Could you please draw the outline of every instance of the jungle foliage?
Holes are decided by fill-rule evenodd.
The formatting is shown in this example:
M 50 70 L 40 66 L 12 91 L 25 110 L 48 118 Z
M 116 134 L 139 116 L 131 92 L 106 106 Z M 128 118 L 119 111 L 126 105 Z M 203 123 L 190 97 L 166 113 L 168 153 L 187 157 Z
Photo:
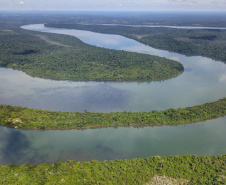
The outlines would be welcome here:
M 78 112 L 67 112 L 51 111 L 35 109 L 6 105 L 0 105 L 0 125 L 18 128 L 35 129 L 61 129 L 84 128 L 91 127 L 114 126 L 143 125 L 158 125 L 175 124 L 193 122 L 215 118 L 226 115 L 226 98 L 224 98 L 215 102 L 191 107 L 176 109 L 170 109 L 159 111 L 154 110 L 150 112 L 121 112 L 101 113 L 89 112 L 85 111 L 84 113 Z
M 51 164 L 33 164 L 15 165 L 11 164 L 4 166 L 0 166 L 0 183 L 3 184 L 142 184 L 150 183 L 155 175 L 164 176 L 176 179 L 183 179 L 185 183 L 184 184 L 226 184 L 226 155 L 210 156 L 194 156 L 190 155 L 180 156 L 175 156 L 162 157 L 156 156 L 143 159 L 124 160 L 106 161 L 101 162 L 94 160 L 87 162 L 79 162 L 73 161 L 63 162 L 59 162 Z
M 169 51 L 183 54 L 189 56 L 202 56 L 210 58 L 221 61 L 226 63 L 226 30 L 208 29 L 184 29 L 162 28 L 161 27 L 155 28 L 142 27 L 120 26 L 92 25 L 72 24 L 46 24 L 47 27 L 67 28 L 74 29 L 87 30 L 101 33 L 116 34 L 131 38 L 152 47 Z
M 32 76 L 52 79 L 67 80 L 81 80 L 86 81 L 90 80 L 101 81 L 145 81 L 166 79 L 174 77 L 182 73 L 184 69 L 182 65 L 178 62 L 154 56 L 123 51 L 119 51 L 95 47 L 84 43 L 75 37 L 56 34 L 49 34 L 45 33 L 28 31 L 20 29 L 14 29 L 10 30 L 0 30 L 0 67 L 4 67 L 21 70 Z

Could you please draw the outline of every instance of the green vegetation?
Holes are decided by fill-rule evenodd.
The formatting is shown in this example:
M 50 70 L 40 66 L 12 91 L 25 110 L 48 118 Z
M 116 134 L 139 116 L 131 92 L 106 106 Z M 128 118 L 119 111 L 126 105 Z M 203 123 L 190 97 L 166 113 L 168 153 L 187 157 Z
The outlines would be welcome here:
M 215 118 L 226 115 L 226 97 L 216 102 L 190 107 L 178 109 L 170 109 L 162 111 L 140 112 L 120 112 L 102 113 L 86 112 L 82 113 L 78 112 L 70 113 L 72 112 L 63 112 L 42 110 L 25 108 L 7 105 L 0 105 L 0 124 L 4 126 L 14 127 L 18 128 L 35 129 L 61 129 L 84 128 L 91 127 L 114 126 L 143 125 L 154 125 L 177 124 L 182 123 L 193 122 Z
M 190 56 L 202 56 L 207 57 L 224 62 L 226 63 L 226 30 L 210 30 L 206 29 L 190 30 L 183 29 L 163 28 L 153 28 L 122 26 L 115 26 L 93 25 L 69 24 L 46 24 L 47 27 L 70 28 L 93 31 L 101 33 L 116 34 L 131 38 L 145 44 L 156 48 L 174 52 L 179 53 Z
M 184 69 L 182 65 L 178 62 L 155 56 L 151 56 L 146 54 L 141 54 L 123 51 L 111 50 L 88 45 L 76 38 L 71 36 L 52 34 L 28 31 L 20 29 L 14 29 L 10 31 L 0 30 L 0 67 L 6 67 L 21 70 L 32 76 L 54 79 L 65 80 L 89 80 L 102 81 L 106 80 L 117 81 L 145 81 L 166 79 L 174 77 L 182 73 Z
M 157 48 L 174 52 L 183 54 L 189 56 L 201 56 L 206 57 L 226 63 L 226 52 L 225 54 L 226 46 L 226 31 L 214 30 L 194 30 L 166 29 L 164 32 L 164 30 L 155 35 L 153 34 L 147 35 L 141 38 L 138 36 L 134 35 L 134 38 L 143 43 Z
M 184 67 L 179 64 L 165 59 L 146 55 L 103 49 L 87 45 L 75 38 L 67 36 L 32 32 L 19 29 L 19 25 L 34 23 L 53 22 L 88 22 L 92 19 L 94 24 L 97 17 L 90 16 L 56 15 L 5 15 L 0 13 L 0 66 L 22 70 L 31 75 L 45 78 L 79 80 L 154 80 L 164 78 L 170 78 L 182 72 Z M 186 156 L 152 157 L 142 159 L 107 161 L 101 162 L 97 161 L 83 162 L 68 161 L 51 164 L 31 164 L 17 165 L 11 164 L 4 166 L 0 166 L 0 184 L 153 184 L 157 179 L 163 181 L 183 182 L 185 184 L 226 184 L 226 155 L 216 156 L 198 156 L 184 155 Z M 164 111 L 107 113 L 68 113 L 31 109 L 5 105 L 0 105 L 0 121 L 1 125 L 19 128 L 37 128 L 41 129 L 56 128 L 81 128 L 99 126 L 112 126 L 136 124 L 140 125 L 145 124 L 150 125 L 183 123 L 215 118 L 226 115 L 226 97 L 216 102 L 180 109 L 169 109 Z M 139 28 L 118 26 L 114 27 L 106 27 L 103 31 L 104 26 L 85 26 L 77 25 L 85 29 L 105 33 L 119 34 L 149 45 L 158 48 L 190 55 L 202 55 L 225 62 L 225 31 L 209 30 L 180 30 L 161 28 Z M 107 17 L 98 17 L 101 23 L 109 22 L 114 23 L 141 24 L 140 19 L 129 18 L 121 20 Z M 150 24 L 159 25 L 161 21 L 153 16 L 148 16 L 142 21 Z M 213 21 L 209 23 L 216 26 L 225 24 L 225 19 L 220 22 Z M 162 24 L 175 23 L 175 19 L 162 22 Z M 177 24 L 182 24 L 181 20 L 176 20 Z M 160 69 L 160 63 L 164 65 L 164 69 Z M 152 21 L 147 17 L 154 17 Z M 206 25 L 202 21 L 199 25 Z M 193 25 L 195 20 L 187 20 L 191 21 Z M 164 21 L 166 16 L 162 15 Z M 126 71 L 128 67 L 130 72 Z
M 39 164 L 41 165 L 33 164 L 15 165 L 11 164 L 4 166 L 0 166 L 0 183 L 3 184 L 142 184 L 151 184 L 158 176 L 158 179 L 164 179 L 169 181 L 174 179 L 185 184 L 226 184 L 226 155 L 212 156 L 198 156 L 186 155 L 184 156 L 175 156 L 163 157 L 155 156 L 142 159 L 107 161 L 101 162 L 95 160 L 88 162 L 77 162 L 73 161 L 63 162 L 59 162 L 52 164 Z

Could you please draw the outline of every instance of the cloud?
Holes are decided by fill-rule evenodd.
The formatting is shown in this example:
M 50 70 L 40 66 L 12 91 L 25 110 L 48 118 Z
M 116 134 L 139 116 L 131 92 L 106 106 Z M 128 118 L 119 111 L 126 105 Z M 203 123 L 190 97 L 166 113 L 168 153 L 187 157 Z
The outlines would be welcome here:
M 226 74 L 224 74 L 220 76 L 219 81 L 222 82 L 226 82 Z
M 210 10 L 219 11 L 225 10 L 226 6 L 226 1 L 224 0 L 165 0 L 139 0 L 141 1 L 133 0 L 76 0 L 66 0 L 62 1 L 50 0 L 41 0 L 37 1 L 33 0 L 28 1 L 26 0 L 0 0 L 0 10 L 4 9 L 33 10 L 92 10 L 128 10 L 133 11 L 131 10 L 138 11 L 140 10 L 145 11 L 152 11 L 150 10 L 158 11 L 156 10 L 167 11 L 176 10 L 185 11 L 198 10 L 196 11 L 205 10 Z
M 167 0 L 170 1 L 172 3 L 178 3 L 191 4 L 189 5 L 193 4 L 191 5 L 195 4 L 199 3 L 191 0 Z M 201 4 L 203 3 L 201 2 L 200 2 Z
M 188 0 L 170 0 L 168 1 L 175 2 L 186 2 Z

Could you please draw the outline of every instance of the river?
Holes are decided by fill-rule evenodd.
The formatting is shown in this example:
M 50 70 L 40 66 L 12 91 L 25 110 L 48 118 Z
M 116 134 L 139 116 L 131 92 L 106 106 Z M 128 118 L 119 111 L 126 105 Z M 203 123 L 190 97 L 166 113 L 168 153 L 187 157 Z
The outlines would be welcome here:
M 116 35 L 111 35 L 95 33 L 87 31 L 63 29 L 47 28 L 42 24 L 28 25 L 21 27 L 29 30 L 71 35 L 76 37 L 89 44 L 107 48 L 130 51 L 155 55 L 176 60 L 182 63 L 185 68 L 185 72 L 181 75 L 175 78 L 163 81 L 137 83 L 139 82 L 82 82 L 60 81 L 36 78 L 31 77 L 20 71 L 10 69 L 0 68 L 0 100 L 1 104 L 6 104 L 51 110 L 70 111 L 78 111 L 82 112 L 85 110 L 97 112 L 126 111 L 145 111 L 192 106 L 208 102 L 215 101 L 225 96 L 226 92 L 226 68 L 224 63 L 215 61 L 204 57 L 188 57 L 178 54 L 152 48 L 133 40 Z M 226 129 L 226 117 L 193 124 L 174 126 L 152 127 L 138 127 L 108 128 L 80 130 L 54 131 L 44 131 L 18 130 L 2 127 L 0 127 L 1 138 L 0 147 L 0 164 L 14 163 L 21 164 L 29 162 L 32 163 L 53 162 L 72 159 L 79 160 L 87 160 L 96 159 L 100 160 L 119 159 L 130 159 L 136 157 L 146 157 L 152 155 L 194 154 L 201 155 L 214 155 L 226 153 L 226 148 L 223 147 L 226 140 L 226 136 L 223 131 Z
M 1 85 L 0 94 L 0 103 L 6 104 L 51 110 L 73 112 L 77 111 L 82 112 L 85 110 L 93 112 L 145 111 L 158 110 L 162 110 L 172 108 L 180 108 L 202 104 L 214 101 L 224 97 L 226 93 L 226 65 L 221 62 L 214 61 L 210 59 L 202 57 L 188 57 L 176 53 L 155 49 L 128 38 L 116 35 L 111 35 L 95 33 L 87 31 L 47 28 L 42 24 L 31 25 L 23 26 L 24 29 L 64 34 L 75 36 L 89 44 L 107 48 L 145 53 L 159 56 L 179 61 L 184 65 L 185 69 L 183 74 L 173 79 L 162 81 L 137 83 L 139 82 L 82 82 L 58 81 L 36 78 L 31 77 L 22 72 L 9 69 L 0 69 L 0 81 Z

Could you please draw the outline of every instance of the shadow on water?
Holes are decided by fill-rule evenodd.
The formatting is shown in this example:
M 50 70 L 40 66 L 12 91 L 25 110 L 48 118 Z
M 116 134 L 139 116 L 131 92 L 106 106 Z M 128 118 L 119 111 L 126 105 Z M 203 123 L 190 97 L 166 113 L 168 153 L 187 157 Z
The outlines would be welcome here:
M 23 132 L 23 130 L 18 130 L 11 128 L 0 127 L 0 138 L 1 142 L 0 147 L 0 165 L 13 164 L 22 164 L 31 163 L 29 164 L 38 163 L 36 164 L 45 163 L 52 163 L 58 161 L 76 160 L 83 161 L 97 160 L 101 161 L 106 160 L 113 160 L 117 158 L 120 159 L 127 159 L 132 158 L 132 153 L 123 151 L 114 151 L 111 147 L 105 146 L 101 144 L 96 143 L 96 145 L 91 147 L 82 147 L 69 151 L 62 149 L 56 153 L 52 152 L 48 152 L 48 150 L 55 150 L 49 145 L 45 145 L 40 148 L 35 148 L 33 141 L 32 142 L 33 138 Z
M 0 128 L 0 165 L 12 164 L 39 163 L 53 163 L 59 161 L 65 161 L 69 160 L 84 161 L 97 160 L 102 161 L 106 160 L 129 159 L 140 157 L 146 157 L 156 155 L 162 156 L 190 154 L 194 155 L 220 155 L 225 153 L 226 149 L 224 146 L 226 139 L 225 131 L 226 127 L 225 121 L 226 117 L 222 117 L 215 120 L 208 120 L 203 122 L 178 125 L 173 125 L 157 126 L 153 127 L 149 126 L 133 127 L 116 127 L 76 130 L 48 130 L 44 131 L 40 130 L 23 130 L 1 127 Z
M 5 165 L 10 163 L 13 164 L 21 164 L 39 162 L 39 163 L 45 161 L 46 156 L 38 154 L 38 150 L 32 147 L 32 145 L 31 141 L 24 133 L 19 130 L 12 129 L 1 127 L 0 128 L 0 139 L 2 142 L 0 146 L 0 165 Z
M 216 63 L 208 59 L 200 57 L 185 57 L 181 55 L 161 51 L 151 50 L 150 53 L 158 54 L 161 53 L 163 57 L 174 58 L 182 61 L 185 66 L 185 72 L 179 77 L 169 81 L 148 83 L 121 82 L 117 83 L 109 82 L 100 83 L 94 82 L 69 82 L 53 81 L 27 77 L 24 73 L 1 68 L 1 95 L 0 99 L 2 103 L 27 106 L 30 107 L 38 106 L 39 108 L 50 109 L 56 108 L 66 111 L 99 111 L 103 112 L 118 111 L 141 111 L 160 110 L 170 108 L 177 108 L 187 106 L 191 106 L 217 100 L 224 96 L 226 91 L 225 86 L 226 81 L 225 64 L 220 63 Z M 224 146 L 226 141 L 225 128 L 226 130 L 225 117 L 207 121 L 197 124 L 186 124 L 186 130 L 184 125 L 176 126 L 150 127 L 110 128 L 88 129 L 80 131 L 46 131 L 45 133 L 40 131 L 19 130 L 0 127 L 0 165 L 11 163 L 17 164 L 32 163 L 50 163 L 62 160 L 102 160 L 125 159 L 137 157 L 145 157 L 153 155 L 181 155 L 185 154 L 208 155 L 224 154 L 226 150 Z M 150 47 L 141 46 L 140 51 L 149 52 Z M 133 51 L 138 49 L 139 43 L 134 43 L 135 47 L 131 46 Z
M 1 150 L 0 155 L 2 159 L 1 160 L 1 166 L 2 164 L 13 163 L 22 163 L 24 162 L 23 159 L 29 153 L 33 152 L 32 150 L 30 141 L 28 140 L 26 136 L 19 131 L 12 129 L 4 130 L 6 129 L 2 128 L 0 130 L 1 135 L 0 137 L 1 141 L 4 141 L 2 145 L 1 146 Z

